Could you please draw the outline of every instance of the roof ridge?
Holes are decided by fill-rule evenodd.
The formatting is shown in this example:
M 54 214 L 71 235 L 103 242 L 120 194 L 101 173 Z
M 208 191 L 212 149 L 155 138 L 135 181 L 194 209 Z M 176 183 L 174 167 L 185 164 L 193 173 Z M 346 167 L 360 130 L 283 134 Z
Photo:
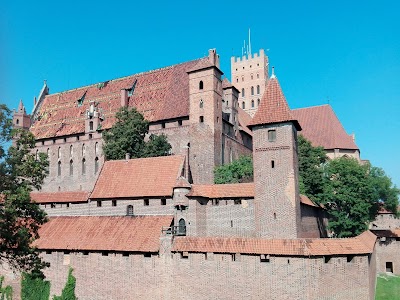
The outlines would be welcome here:
M 291 109 L 292 111 L 295 110 L 299 110 L 313 108 L 327 106 L 332 108 L 333 109 L 331 105 L 329 104 L 322 104 L 318 105 L 312 105 L 310 106 L 297 108 Z

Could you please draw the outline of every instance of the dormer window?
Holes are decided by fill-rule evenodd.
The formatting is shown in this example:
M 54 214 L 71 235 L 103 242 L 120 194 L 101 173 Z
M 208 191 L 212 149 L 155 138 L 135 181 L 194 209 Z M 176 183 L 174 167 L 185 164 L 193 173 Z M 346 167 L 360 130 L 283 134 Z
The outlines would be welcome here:
M 201 82 L 200 80 L 199 85 L 199 90 L 203 90 L 204 85 L 202 80 Z

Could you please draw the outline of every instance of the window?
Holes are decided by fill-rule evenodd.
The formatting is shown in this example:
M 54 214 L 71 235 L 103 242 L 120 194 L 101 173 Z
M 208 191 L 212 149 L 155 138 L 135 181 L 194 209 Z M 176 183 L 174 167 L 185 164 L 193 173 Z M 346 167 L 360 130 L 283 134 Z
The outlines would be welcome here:
M 257 74 L 257 79 L 259 79 L 259 74 Z
M 134 214 L 133 205 L 128 205 L 127 208 L 127 213 L 126 211 L 127 216 L 133 216 Z
M 261 86 L 257 85 L 257 94 L 260 94 L 260 87 Z
M 199 122 L 202 123 L 204 122 L 204 117 L 202 116 L 199 117 Z
M 96 141 L 95 146 L 95 155 L 98 155 L 99 151 L 98 141 L 97 143 Z
M 253 75 L 251 75 L 251 80 L 253 80 Z
M 275 166 L 274 160 L 272 160 L 271 163 L 271 168 L 274 168 Z
M 71 145 L 70 148 L 70 157 L 74 156 L 73 155 L 73 145 Z
M 99 161 L 98 157 L 95 158 L 94 169 L 94 173 L 97 174 L 99 167 Z
M 112 206 L 115 207 L 117 206 L 117 200 L 112 200 Z
M 166 200 L 167 199 L 163 198 L 161 200 L 161 205 L 166 205 Z
M 243 100 L 242 105 L 242 109 L 245 109 L 245 102 Z
M 199 105 L 200 108 L 203 108 L 204 107 L 204 103 L 202 99 L 201 98 Z
M 144 206 L 149 206 L 149 199 L 144 199 Z
M 260 99 L 257 99 L 257 106 L 261 105 L 260 104 Z
M 242 75 L 242 83 L 244 81 L 244 77 Z
M 56 206 L 56 204 L 55 203 L 51 203 L 51 208 L 55 208 Z
M 181 218 L 178 223 L 178 227 L 177 234 L 180 235 L 186 235 L 186 223 L 184 219 L 182 218 Z
M 93 121 L 90 121 L 89 124 L 89 130 L 92 131 L 93 131 Z
M 160 127 L 165 128 L 165 123 L 163 121 L 161 125 L 163 125 Z
M 97 207 L 101 207 L 102 205 L 102 203 L 99 199 L 97 202 Z
M 254 108 L 254 100 L 252 100 L 251 103 L 251 107 Z
M 235 199 L 234 202 L 235 205 L 240 205 L 242 202 L 242 200 L 240 199 Z
M 245 90 L 246 89 L 242 88 L 241 96 L 244 97 L 245 97 Z
M 386 262 L 386 272 L 394 273 L 393 272 L 393 262 Z
M 73 160 L 70 160 L 70 164 L 69 173 L 70 176 L 73 176 Z
M 82 146 L 82 156 L 85 156 L 86 152 L 86 148 L 84 143 Z
M 58 150 L 58 158 L 62 157 L 61 156 L 61 147 L 59 147 Z
M 199 90 L 203 90 L 204 85 L 202 80 L 201 82 L 200 80 L 199 85 Z
M 57 172 L 58 176 L 61 176 L 61 161 L 58 161 L 58 167 Z
M 17 119 L 16 122 L 17 126 L 19 123 L 19 119 Z
M 254 95 L 254 87 L 252 85 L 251 90 L 251 95 Z
M 236 78 L 236 82 L 238 83 L 238 78 Z
M 268 141 L 271 142 L 275 142 L 276 140 L 276 130 L 268 130 Z
M 86 173 L 86 161 L 84 157 L 82 160 L 82 175 L 85 175 Z
M 182 126 L 182 120 L 178 120 L 178 126 Z

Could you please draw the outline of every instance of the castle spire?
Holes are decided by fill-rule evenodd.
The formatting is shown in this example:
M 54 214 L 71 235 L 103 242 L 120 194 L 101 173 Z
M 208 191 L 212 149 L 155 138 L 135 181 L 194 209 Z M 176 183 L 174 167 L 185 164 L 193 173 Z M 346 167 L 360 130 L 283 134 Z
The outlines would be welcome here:
M 22 100 L 21 98 L 19 104 L 18 108 L 18 112 L 21 113 L 26 113 L 25 108 L 23 104 Z
M 249 126 L 254 126 L 259 125 L 279 123 L 286 122 L 293 122 L 297 130 L 301 130 L 301 127 L 297 120 L 293 117 L 276 76 L 274 73 L 274 68 L 272 68 L 272 75 L 269 81 L 268 81 L 266 89 L 260 103 L 260 105 Z

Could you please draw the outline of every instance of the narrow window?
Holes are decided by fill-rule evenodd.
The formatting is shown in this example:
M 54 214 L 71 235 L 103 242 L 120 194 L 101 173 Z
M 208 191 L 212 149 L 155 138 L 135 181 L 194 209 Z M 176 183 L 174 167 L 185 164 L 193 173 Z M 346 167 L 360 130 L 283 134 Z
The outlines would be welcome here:
M 237 84 L 238 82 L 238 78 L 236 78 Z
M 246 89 L 242 88 L 241 96 L 244 97 L 245 97 L 245 90 Z
M 178 229 L 177 231 L 178 235 L 186 235 L 186 223 L 184 219 L 182 218 L 181 218 L 178 223 Z
M 199 119 L 200 123 L 203 123 L 204 121 L 204 117 L 202 116 L 201 115 Z
M 115 207 L 117 206 L 117 200 L 113 199 L 115 200 L 112 200 L 112 206 Z
M 97 174 L 99 167 L 99 160 L 97 156 L 95 159 L 94 169 L 94 173 Z
M 272 160 L 271 163 L 271 167 L 274 168 L 275 166 L 274 160 Z
M 69 175 L 72 176 L 73 176 L 73 160 L 70 160 L 70 166 Z
M 149 199 L 144 199 L 144 206 L 149 206 Z
M 276 219 L 276 213 L 274 211 L 273 217 L 274 215 L 274 219 Z
M 86 161 L 84 157 L 82 160 L 82 175 L 85 175 L 86 173 Z
M 98 142 L 96 142 L 95 145 L 95 155 L 98 155 L 99 151 L 99 147 L 98 149 L 99 145 L 98 147 Z
M 257 74 L 257 80 L 259 78 L 259 74 Z
M 253 75 L 251 75 L 251 80 L 253 80 Z
M 254 95 L 254 87 L 252 85 L 251 90 L 251 95 Z
M 164 122 L 161 124 L 163 129 L 164 127 L 165 129 L 165 123 Z
M 200 108 L 203 108 L 204 107 L 204 103 L 202 99 L 201 98 L 199 105 Z
M 59 147 L 58 150 L 58 158 L 62 157 L 61 156 L 61 147 Z
M 251 107 L 254 108 L 254 100 L 252 100 L 251 103 Z
M 260 87 L 261 86 L 257 85 L 257 94 L 260 94 Z
M 17 126 L 19 123 L 19 119 L 17 119 L 16 122 Z
M 182 126 L 182 120 L 178 120 L 178 126 Z
M 58 161 L 58 173 L 57 171 L 58 176 L 61 176 L 61 161 Z
M 244 82 L 244 77 L 242 77 L 242 82 Z
M 161 205 L 166 205 L 166 200 L 167 199 L 163 198 L 161 200 Z
M 86 148 L 84 143 L 82 146 L 82 156 L 85 156 L 86 152 Z
M 231 229 L 233 226 L 233 220 L 230 221 Z
M 203 90 L 204 85 L 202 80 L 201 82 L 200 80 L 199 85 L 199 90 Z
M 127 208 L 127 213 L 126 211 L 127 216 L 133 216 L 134 214 L 133 205 L 128 205 Z
M 102 205 L 102 203 L 99 199 L 97 202 L 97 207 L 101 207 Z
M 260 99 L 257 99 L 257 106 L 261 105 L 260 104 Z
M 276 130 L 268 130 L 268 141 L 271 142 L 275 142 L 276 140 Z
M 245 109 L 245 102 L 243 100 L 242 105 L 242 109 Z
M 73 145 L 71 145 L 70 148 L 70 157 L 74 156 L 73 155 Z
M 393 262 L 386 262 L 386 272 L 394 273 L 393 272 Z
M 89 124 L 89 130 L 92 131 L 93 131 L 93 121 L 90 121 Z

